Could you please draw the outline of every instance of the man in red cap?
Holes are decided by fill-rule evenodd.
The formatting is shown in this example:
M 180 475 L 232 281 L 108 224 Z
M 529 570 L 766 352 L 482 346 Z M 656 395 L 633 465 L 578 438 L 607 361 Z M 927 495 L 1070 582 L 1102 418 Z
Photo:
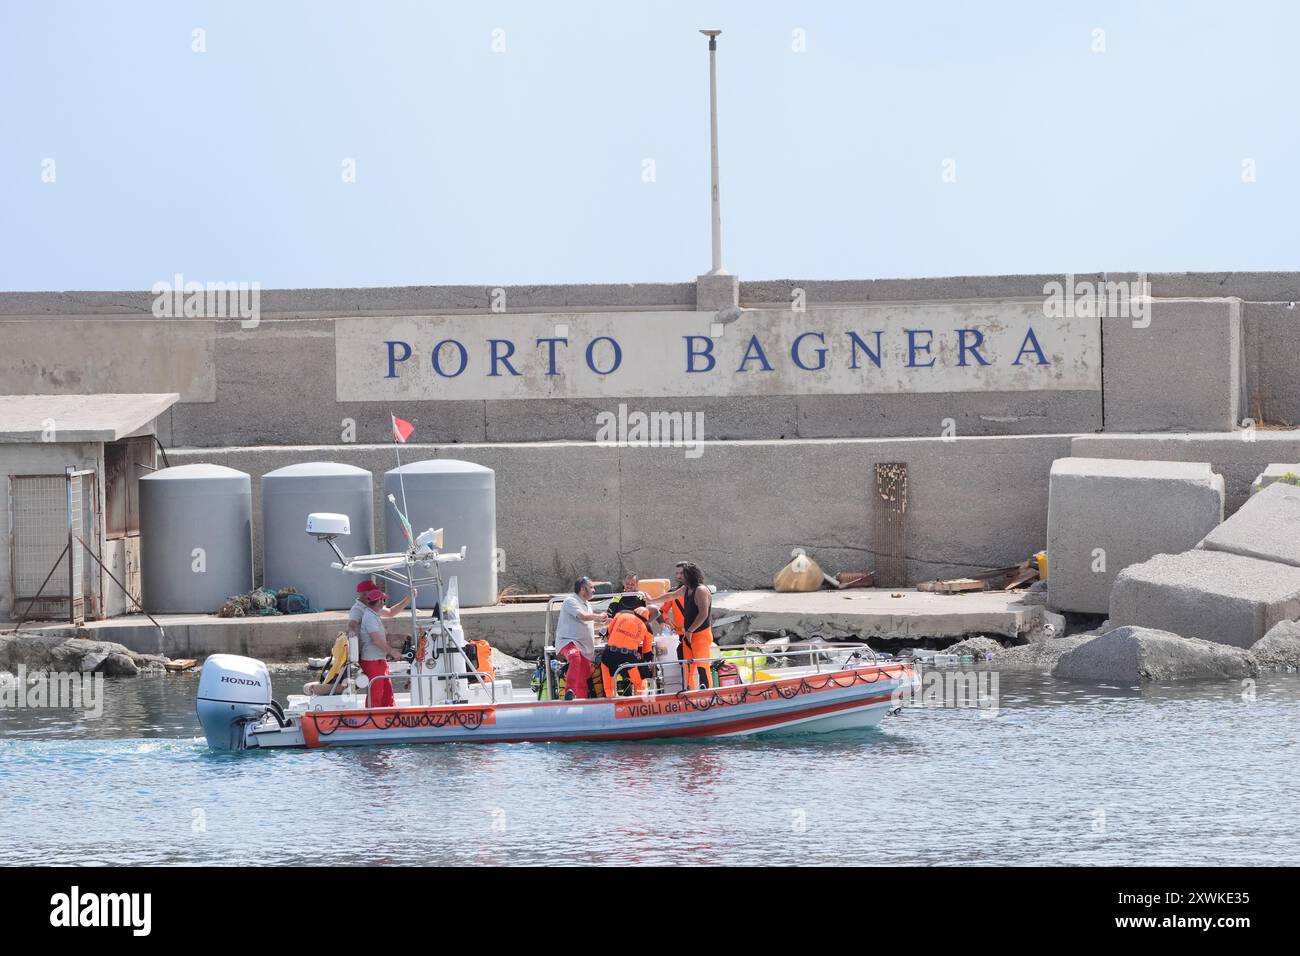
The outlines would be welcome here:
M 367 697 L 367 707 L 391 707 L 396 705 L 387 660 L 389 656 L 396 658 L 400 656 L 400 651 L 392 647 L 388 642 L 382 619 L 387 595 L 376 588 L 367 592 L 361 599 L 365 607 L 360 624 L 359 666 L 371 681 Z
M 349 612 L 347 635 L 349 639 L 360 636 L 360 627 L 363 615 L 367 609 L 364 598 L 372 590 L 382 590 L 367 576 L 356 587 L 357 597 Z M 411 597 L 409 596 L 390 608 L 384 608 L 380 614 L 380 618 L 390 618 L 402 612 L 410 603 Z M 418 595 L 418 588 L 414 593 Z

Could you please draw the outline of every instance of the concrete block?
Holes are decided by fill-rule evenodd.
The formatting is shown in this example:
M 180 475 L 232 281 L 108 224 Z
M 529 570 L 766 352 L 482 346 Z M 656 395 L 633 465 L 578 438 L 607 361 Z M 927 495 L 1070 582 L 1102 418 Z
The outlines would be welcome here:
M 1102 319 L 1105 419 L 1106 431 L 1225 430 L 1238 426 L 1241 416 L 1241 313 L 1239 299 L 1215 300 L 1159 300 L 1152 303 L 1146 318 L 1108 317 Z
M 1269 302 L 1250 302 L 1243 305 L 1243 338 L 1246 406 L 1242 413 L 1260 422 L 1279 425 L 1300 425 L 1300 377 L 1296 373 L 1296 356 L 1300 354 L 1300 302 L 1294 301 Z M 1293 290 L 1290 299 L 1300 299 Z
M 0 333 L 8 345 L 0 354 L 0 391 L 15 394 L 156 393 L 176 392 L 184 403 L 210 403 L 216 401 L 217 379 L 213 355 L 219 322 L 202 319 L 157 320 L 146 314 L 146 318 L 0 320 Z
M 766 280 L 742 282 L 740 291 L 741 301 L 748 306 L 788 306 L 799 289 L 809 303 L 855 303 L 893 301 L 934 301 L 955 299 L 1006 298 L 1037 298 L 1043 295 L 1046 284 L 1063 278 L 1058 274 L 1047 275 L 956 276 L 946 277 L 861 280 Z M 1104 274 L 1078 274 L 1080 280 L 1100 281 Z
M 884 640 L 948 639 L 959 640 L 975 635 L 995 635 L 1014 640 L 1030 640 L 1039 629 L 1045 616 L 1042 610 L 1021 604 L 1016 593 L 998 591 L 965 593 L 960 598 L 907 588 L 778 593 L 769 590 L 719 592 L 714 603 L 717 615 L 745 614 L 751 630 L 776 632 L 786 630 L 806 639 L 837 634 Z
M 1102 425 L 1101 391 L 1090 390 L 1020 392 L 954 392 L 857 395 L 798 395 L 798 437 L 940 437 L 946 433 L 961 436 L 980 436 L 1098 431 Z
M 485 286 L 428 286 L 327 289 L 267 290 L 262 293 L 263 314 L 291 316 L 330 315 L 363 315 L 387 312 L 392 313 L 422 314 L 456 312 L 489 312 L 498 288 L 504 292 L 504 300 L 510 312 L 625 308 L 693 307 L 695 294 L 695 283 L 613 283 L 609 284 L 569 284 Z
M 1300 300 L 1300 273 L 1292 272 L 1184 272 L 1180 273 L 1149 273 L 1148 278 L 1154 296 L 1167 298 L 1186 297 L 1232 296 L 1263 301 Z
M 1122 569 L 1163 552 L 1179 552 L 1193 547 L 1223 519 L 1224 485 L 1222 477 L 1213 473 L 1208 464 L 1087 458 L 1064 458 L 1052 463 L 1050 478 L 1047 537 L 1049 606 L 1059 610 L 1086 613 L 1106 613 L 1110 606 L 1111 587 Z
M 1249 498 L 1252 482 L 1270 462 L 1300 461 L 1300 431 L 1242 430 L 1232 432 L 1093 435 L 1076 436 L 1071 443 L 1071 455 L 1086 457 L 1173 461 L 1209 462 L 1213 470 L 1225 478 L 1225 512 L 1230 515 Z
M 1286 483 L 1274 483 L 1250 498 L 1236 513 L 1210 532 L 1198 546 L 1204 549 L 1242 555 L 1300 567 L 1300 487 Z
M 739 280 L 737 276 L 728 274 L 704 274 L 697 277 L 696 311 L 718 311 L 733 308 L 738 304 L 739 288 Z
M 287 317 L 298 318 L 391 313 L 422 314 L 454 312 L 489 312 L 496 288 L 503 289 L 510 312 L 634 308 L 693 308 L 697 289 L 694 282 L 673 283 L 559 284 L 492 287 L 455 285 L 352 288 L 262 289 L 259 297 L 262 318 Z M 30 317 L 128 315 L 150 317 L 155 294 L 149 291 L 80 292 L 0 292 L 0 315 Z
M 1110 619 L 1113 626 L 1138 625 L 1243 648 L 1249 648 L 1279 622 L 1300 617 L 1300 568 L 1223 552 L 1195 549 L 1178 554 L 1160 554 L 1143 563 L 1132 565 L 1119 574 L 1111 594 Z
M 1285 463 L 1271 463 L 1261 474 L 1257 476 L 1251 486 L 1251 495 L 1256 494 L 1264 488 L 1285 477 L 1295 478 L 1300 475 L 1300 463 L 1289 464 Z M 1292 479 L 1291 484 L 1296 485 L 1297 481 Z

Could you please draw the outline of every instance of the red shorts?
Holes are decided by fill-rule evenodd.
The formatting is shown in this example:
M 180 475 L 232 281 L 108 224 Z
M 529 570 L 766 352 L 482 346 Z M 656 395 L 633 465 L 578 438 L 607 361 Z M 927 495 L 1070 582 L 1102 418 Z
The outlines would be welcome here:
M 371 682 L 367 697 L 367 706 L 374 707 L 390 707 L 395 706 L 395 696 L 393 691 L 391 679 L 375 679 L 390 673 L 387 661 L 383 660 L 363 660 L 358 663 Z
M 559 649 L 559 655 L 567 661 L 568 667 L 566 674 L 565 687 L 566 691 L 573 691 L 575 699 L 584 699 L 590 697 L 590 680 L 593 670 L 592 662 L 588 660 L 575 643 L 569 642 L 563 647 Z

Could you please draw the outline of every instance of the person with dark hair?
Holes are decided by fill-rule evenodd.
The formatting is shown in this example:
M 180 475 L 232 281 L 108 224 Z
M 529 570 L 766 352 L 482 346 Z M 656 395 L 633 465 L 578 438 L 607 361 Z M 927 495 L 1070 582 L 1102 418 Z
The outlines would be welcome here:
M 684 609 L 681 596 L 681 591 L 684 585 L 682 569 L 687 562 L 678 562 L 675 567 L 675 573 L 676 587 L 664 594 L 659 598 L 648 603 L 659 606 L 665 623 L 669 626 L 681 637 L 685 632 Z
M 594 623 L 608 621 L 608 615 L 604 613 L 593 613 L 590 602 L 594 592 L 593 581 L 584 575 L 575 582 L 572 595 L 567 596 L 561 607 L 556 627 L 555 644 L 557 654 L 567 662 L 565 699 L 577 699 L 590 697 L 590 681 L 596 656 L 595 646 Z
M 676 637 L 675 641 L 663 640 L 663 645 L 672 647 L 671 653 L 681 665 L 663 673 L 671 676 L 671 681 L 678 691 L 685 688 L 685 662 L 688 647 L 686 639 L 684 602 L 680 592 L 683 583 L 682 568 L 686 562 L 677 562 L 675 573 L 678 587 L 675 593 L 664 594 L 660 608 L 663 625 Z
M 673 610 L 680 609 L 681 619 L 683 657 L 687 664 L 686 685 L 688 690 L 712 686 L 712 677 L 709 662 L 713 638 L 711 627 L 711 592 L 705 584 L 702 572 L 693 562 L 679 562 L 675 568 L 679 586 L 651 602 L 652 606 L 669 605 L 668 619 L 672 622 Z M 695 665 L 692 661 L 702 662 Z

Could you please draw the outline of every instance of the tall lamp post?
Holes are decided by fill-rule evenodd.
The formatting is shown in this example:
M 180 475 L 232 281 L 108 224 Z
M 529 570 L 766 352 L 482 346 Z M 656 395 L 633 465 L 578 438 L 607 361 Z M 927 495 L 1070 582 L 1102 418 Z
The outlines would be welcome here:
M 710 98 L 711 175 L 712 247 L 712 266 L 709 275 L 727 275 L 722 265 L 721 244 L 721 223 L 720 210 L 717 99 L 717 85 L 716 62 L 717 38 L 722 30 L 700 30 L 702 34 L 708 37 Z

